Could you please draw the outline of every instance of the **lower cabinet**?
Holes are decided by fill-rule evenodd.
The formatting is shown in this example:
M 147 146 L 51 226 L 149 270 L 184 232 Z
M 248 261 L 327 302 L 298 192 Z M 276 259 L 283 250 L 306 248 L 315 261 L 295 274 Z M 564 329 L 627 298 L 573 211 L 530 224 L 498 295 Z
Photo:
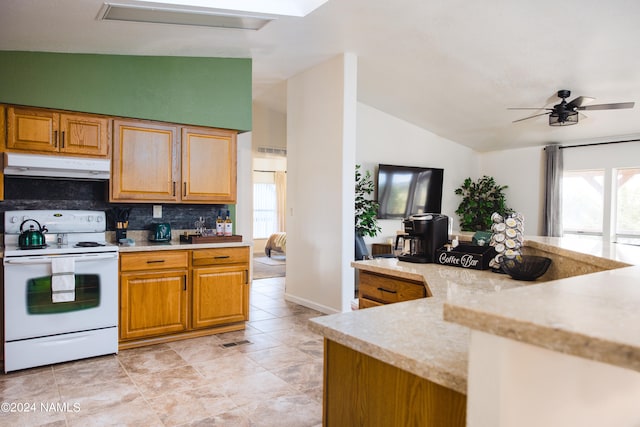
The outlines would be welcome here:
M 249 306 L 249 247 L 244 247 L 189 250 L 171 250 L 123 253 L 120 257 L 120 349 L 178 339 L 244 329 L 244 322 L 248 320 Z
M 422 282 L 390 276 L 360 270 L 358 277 L 358 286 L 359 308 L 366 308 L 427 297 L 431 295 L 427 286 Z
M 129 254 L 120 254 L 120 317 L 119 334 L 121 340 L 140 338 L 168 334 L 187 330 L 188 326 L 187 308 L 188 298 L 188 251 L 159 251 L 155 252 L 140 252 Z
M 212 267 L 210 268 L 199 268 L 193 270 L 193 299 L 192 324 L 193 328 L 203 328 L 233 322 L 247 321 L 248 289 L 246 271 L 239 271 L 233 267 Z
M 339 426 L 422 426 L 426 427 L 457 426 L 464 427 L 466 422 L 466 396 L 458 392 L 435 383 L 325 338 L 324 374 L 323 425 L 328 427 Z

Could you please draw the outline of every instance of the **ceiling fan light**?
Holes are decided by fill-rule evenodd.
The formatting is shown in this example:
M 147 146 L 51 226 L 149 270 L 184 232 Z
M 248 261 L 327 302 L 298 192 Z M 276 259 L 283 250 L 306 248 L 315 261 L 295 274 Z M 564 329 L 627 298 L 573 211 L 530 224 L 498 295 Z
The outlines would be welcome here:
M 566 126 L 573 125 L 577 124 L 579 119 L 577 111 L 571 111 L 559 112 L 553 111 L 549 116 L 549 126 Z

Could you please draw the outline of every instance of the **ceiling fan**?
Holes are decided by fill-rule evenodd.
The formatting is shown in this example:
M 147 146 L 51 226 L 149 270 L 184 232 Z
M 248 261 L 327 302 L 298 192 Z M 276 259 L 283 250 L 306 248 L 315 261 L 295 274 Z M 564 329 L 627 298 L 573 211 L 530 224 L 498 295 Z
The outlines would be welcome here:
M 553 106 L 553 108 L 508 108 L 510 110 L 539 110 L 544 109 L 549 111 L 513 121 L 514 123 L 545 115 L 549 115 L 549 126 L 564 126 L 578 124 L 579 111 L 588 110 L 630 109 L 634 107 L 635 102 L 614 103 L 606 104 L 584 105 L 594 100 L 594 98 L 580 96 L 567 103 L 566 99 L 572 94 L 569 90 L 559 90 L 556 95 L 563 100 L 560 103 Z

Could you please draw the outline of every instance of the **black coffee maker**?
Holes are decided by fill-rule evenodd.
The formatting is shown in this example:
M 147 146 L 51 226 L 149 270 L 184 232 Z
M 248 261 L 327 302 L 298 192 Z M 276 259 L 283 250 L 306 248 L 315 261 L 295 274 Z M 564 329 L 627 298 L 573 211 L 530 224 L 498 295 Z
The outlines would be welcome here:
M 399 261 L 404 261 L 416 263 L 431 263 L 435 262 L 436 251 L 448 242 L 449 217 L 441 214 L 428 213 L 424 214 L 413 215 L 403 220 L 404 230 L 406 234 L 400 237 L 404 240 L 404 250 L 398 257 Z

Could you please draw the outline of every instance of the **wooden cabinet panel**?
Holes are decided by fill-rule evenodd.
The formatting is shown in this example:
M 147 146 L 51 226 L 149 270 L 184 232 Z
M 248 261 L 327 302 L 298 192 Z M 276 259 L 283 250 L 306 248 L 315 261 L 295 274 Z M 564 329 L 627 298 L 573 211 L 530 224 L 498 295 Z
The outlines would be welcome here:
M 236 203 L 236 132 L 218 129 L 187 127 L 183 127 L 180 135 L 178 133 L 179 127 L 168 124 L 143 121 L 132 121 L 114 120 L 114 129 L 113 166 L 110 201 L 140 201 L 202 203 Z M 178 134 L 182 139 L 178 142 Z
M 60 114 L 60 153 L 77 154 L 98 155 L 106 157 L 110 154 L 110 119 L 101 117 L 79 114 L 75 115 L 67 114 Z
M 244 322 L 248 320 L 249 306 L 249 266 L 250 250 L 247 246 L 189 250 L 163 250 L 122 253 L 120 257 L 120 334 L 121 346 L 137 346 L 144 342 L 155 342 L 174 339 L 178 336 L 201 336 L 219 331 L 244 330 Z
M 421 283 L 373 273 L 366 271 L 361 271 L 359 275 L 359 280 L 358 289 L 360 301 L 365 300 L 362 305 L 366 306 L 371 301 L 385 304 L 422 298 L 427 297 L 426 287 Z
M 5 147 L 7 130 L 6 127 L 6 106 L 0 104 L 0 147 Z M 4 200 L 4 172 L 3 174 L 4 166 L 4 158 L 0 162 L 0 200 Z
M 235 263 L 249 263 L 249 250 L 245 247 L 230 247 L 228 248 L 202 249 L 193 251 L 192 258 L 192 266 L 219 265 Z
M 114 138 L 113 161 L 110 201 L 178 201 L 179 197 L 176 179 L 178 166 L 176 162 L 177 127 L 164 124 L 147 122 L 114 120 Z
M 127 273 L 121 274 L 120 292 L 120 321 L 119 330 L 121 339 L 128 339 L 161 335 L 183 331 L 187 329 L 187 270 L 173 271 L 172 270 L 153 273 Z
M 384 303 L 373 301 L 363 297 L 360 297 L 358 301 L 358 308 L 361 309 L 379 306 L 385 305 Z
M 196 128 L 185 128 L 182 131 L 182 200 L 189 201 L 201 201 L 225 203 L 236 203 L 236 132 L 218 129 Z
M 244 321 L 248 320 L 248 299 L 249 295 L 248 284 L 248 273 L 247 269 L 235 267 L 209 267 L 193 269 L 192 328 L 208 327 L 221 324 Z
M 16 107 L 8 107 L 8 136 L 6 144 L 7 149 L 44 153 L 58 153 L 99 157 L 109 157 L 110 152 L 111 138 L 110 128 L 111 120 L 106 117 L 95 115 L 78 113 L 74 114 L 44 109 Z
M 156 270 L 168 268 L 182 268 L 186 269 L 188 266 L 188 251 L 154 251 L 152 252 L 143 252 L 127 254 L 121 254 L 120 267 L 122 272 L 133 271 L 139 271 Z
M 57 112 L 51 110 L 9 107 L 7 116 L 8 120 L 7 125 L 8 129 L 7 148 L 11 149 L 44 152 L 57 152 L 58 148 L 57 144 L 58 138 L 59 116 Z
M 339 426 L 423 426 L 428 427 L 453 426 L 464 426 L 466 422 L 466 396 L 462 394 L 402 370 L 398 368 L 332 341 L 325 339 L 324 396 L 324 410 L 323 425 L 328 427 Z

